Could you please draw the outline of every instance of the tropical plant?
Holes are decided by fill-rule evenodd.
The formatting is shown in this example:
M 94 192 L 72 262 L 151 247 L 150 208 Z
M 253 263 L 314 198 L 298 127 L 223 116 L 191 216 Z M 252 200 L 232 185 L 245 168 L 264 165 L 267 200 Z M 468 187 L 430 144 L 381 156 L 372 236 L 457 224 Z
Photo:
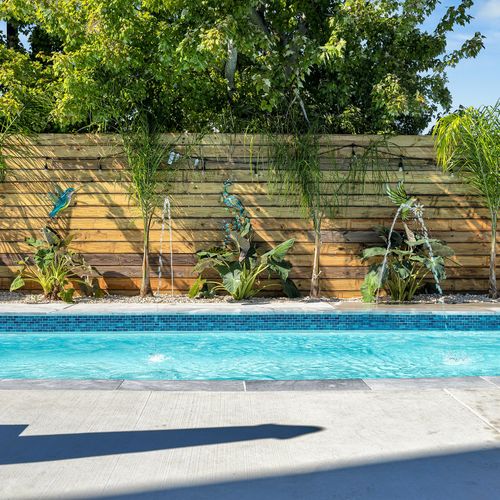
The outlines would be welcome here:
M 366 302 L 372 302 L 376 300 L 380 289 L 384 289 L 389 294 L 393 300 L 400 302 L 411 300 L 417 291 L 424 287 L 424 281 L 430 274 L 433 278 L 437 291 L 441 292 L 439 283 L 446 278 L 445 271 L 445 259 L 454 255 L 454 251 L 441 241 L 429 237 L 427 228 L 423 219 L 424 208 L 415 197 L 410 196 L 407 192 L 403 181 L 399 181 L 396 187 L 386 186 L 386 193 L 390 201 L 398 207 L 390 229 L 380 226 L 376 228 L 376 232 L 385 243 L 385 247 L 374 247 L 363 250 L 363 260 L 374 262 L 371 266 L 361 287 L 362 298 Z M 393 230 L 399 218 L 404 229 L 402 233 Z M 415 223 L 417 224 L 418 231 L 410 226 Z
M 243 249 L 240 239 L 235 236 L 233 240 L 234 246 L 215 247 L 205 251 L 200 251 L 196 253 L 198 261 L 193 270 L 200 274 L 188 293 L 189 297 L 193 298 L 200 295 L 211 296 L 218 291 L 225 291 L 236 300 L 244 300 L 252 297 L 271 285 L 262 284 L 260 280 L 265 273 L 268 279 L 272 273 L 277 274 L 282 285 L 284 293 L 289 297 L 297 297 L 299 293 L 293 282 L 289 277 L 291 266 L 285 259 L 287 253 L 294 243 L 292 238 L 261 254 L 255 246 L 250 245 L 243 258 L 241 256 Z M 213 280 L 201 277 L 205 270 L 214 269 L 219 274 L 220 280 Z
M 389 228 L 379 227 L 375 230 L 381 239 L 387 245 L 368 248 L 363 251 L 362 259 L 371 263 L 370 269 L 361 287 L 363 302 L 375 302 L 379 289 L 385 290 L 392 300 L 399 302 L 409 301 L 413 299 L 414 295 L 426 285 L 425 279 L 437 277 L 441 282 L 446 278 L 445 269 L 445 258 L 452 256 L 454 251 L 441 241 L 434 239 L 425 239 L 424 235 L 411 231 L 407 225 L 406 229 L 410 231 L 410 239 L 406 232 L 392 231 L 390 249 L 388 249 Z M 387 254 L 387 260 L 384 275 L 381 276 L 383 259 Z M 432 249 L 432 257 L 429 251 L 428 244 Z
M 500 208 L 500 100 L 495 105 L 476 108 L 471 107 L 463 109 L 442 118 L 438 121 L 433 131 L 438 162 L 445 172 L 455 173 L 465 180 L 480 196 L 490 215 L 491 239 L 489 274 L 489 289 L 491 297 L 498 298 L 498 292 L 496 273 L 496 265 L 498 216 Z
M 240 200 L 234 195 L 229 193 L 227 189 L 230 183 L 226 181 L 222 199 L 233 215 L 233 220 L 225 224 L 224 229 L 225 237 L 222 246 L 211 248 L 207 250 L 198 251 L 196 255 L 198 260 L 193 270 L 199 275 L 189 291 L 189 296 L 193 298 L 199 296 L 210 296 L 222 290 L 228 293 L 236 300 L 243 300 L 251 297 L 270 286 L 260 281 L 264 274 L 268 279 L 273 274 L 277 275 L 285 294 L 289 297 L 299 297 L 299 291 L 289 276 L 291 265 L 285 258 L 287 253 L 293 246 L 294 240 L 290 239 L 267 251 L 263 251 L 254 244 L 253 237 L 253 230 L 250 218 Z M 218 274 L 220 279 L 214 280 L 203 276 L 208 270 L 213 270 Z
M 270 191 L 274 194 L 278 194 L 281 202 L 290 206 L 298 206 L 302 216 L 311 222 L 314 236 L 314 250 L 310 289 L 310 297 L 319 297 L 321 293 L 320 282 L 321 271 L 320 266 L 322 225 L 325 218 L 335 218 L 349 205 L 352 198 L 363 193 L 367 174 L 376 187 L 382 188 L 387 179 L 387 163 L 380 160 L 378 152 L 379 144 L 385 144 L 385 140 L 382 138 L 365 147 L 348 146 L 353 155 L 347 160 L 337 159 L 331 154 L 335 151 L 329 151 L 330 157 L 321 157 L 318 136 L 310 131 L 306 133 L 270 135 L 271 143 L 268 154 L 269 170 L 268 168 Z
M 99 297 L 104 294 L 95 280 L 96 275 L 91 266 L 87 264 L 83 257 L 69 248 L 73 236 L 60 237 L 52 228 L 44 227 L 42 231 L 43 239 L 28 238 L 26 242 L 34 251 L 33 256 L 27 256 L 19 262 L 20 268 L 10 287 L 10 291 L 14 291 L 24 287 L 29 281 L 41 287 L 45 297 L 51 300 L 61 299 L 66 302 L 72 302 L 75 291 L 74 285 L 78 285 L 82 292 Z
M 166 143 L 145 114 L 131 120 L 120 129 L 128 164 L 126 172 L 131 197 L 139 209 L 142 221 L 143 237 L 143 251 L 142 272 L 140 296 L 152 295 L 150 275 L 150 231 L 152 223 L 168 192 L 169 184 L 173 179 L 173 162 L 167 157 L 172 153 L 173 144 Z

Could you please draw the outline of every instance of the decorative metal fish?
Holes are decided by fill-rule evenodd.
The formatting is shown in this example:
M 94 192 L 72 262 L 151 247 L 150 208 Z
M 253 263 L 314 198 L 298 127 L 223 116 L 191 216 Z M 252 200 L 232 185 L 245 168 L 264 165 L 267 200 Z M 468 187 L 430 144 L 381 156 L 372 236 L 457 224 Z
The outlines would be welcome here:
M 74 195 L 76 190 L 73 188 L 68 188 L 64 191 L 57 185 L 55 193 L 49 193 L 49 197 L 54 205 L 54 207 L 49 214 L 49 218 L 56 218 L 58 214 L 67 208 L 70 204 Z

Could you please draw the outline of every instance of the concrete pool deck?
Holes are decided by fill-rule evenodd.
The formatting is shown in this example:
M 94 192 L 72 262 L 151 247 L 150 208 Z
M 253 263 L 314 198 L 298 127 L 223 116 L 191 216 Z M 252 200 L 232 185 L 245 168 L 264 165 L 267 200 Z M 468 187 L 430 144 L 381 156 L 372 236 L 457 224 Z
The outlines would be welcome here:
M 148 499 L 271 500 L 306 499 L 497 500 L 500 489 L 500 386 L 491 384 L 480 388 L 381 390 L 234 392 L 189 392 L 97 390 L 0 390 L 0 499 L 74 498 L 97 499 Z

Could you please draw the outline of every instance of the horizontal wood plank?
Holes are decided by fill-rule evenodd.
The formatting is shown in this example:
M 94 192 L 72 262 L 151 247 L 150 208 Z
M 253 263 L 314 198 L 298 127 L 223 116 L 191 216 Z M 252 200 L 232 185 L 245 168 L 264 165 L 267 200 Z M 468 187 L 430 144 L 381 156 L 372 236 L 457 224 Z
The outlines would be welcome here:
M 26 237 L 39 237 L 40 228 L 48 224 L 63 232 L 70 231 L 76 234 L 73 245 L 101 275 L 102 284 L 110 290 L 128 294 L 137 292 L 140 282 L 142 223 L 139 213 L 129 195 L 126 160 L 120 138 L 114 135 L 78 134 L 45 134 L 27 138 L 13 138 L 3 150 L 8 167 L 6 182 L 0 184 L 0 287 L 8 288 L 20 257 L 30 252 Z M 232 192 L 241 198 L 252 218 L 256 242 L 265 249 L 289 238 L 297 240 L 289 255 L 293 266 L 292 275 L 301 290 L 308 291 L 314 242 L 311 223 L 301 212 L 293 197 L 279 195 L 279 189 L 270 189 L 268 168 L 274 138 L 264 135 L 234 134 L 166 134 L 162 139 L 166 149 L 180 152 L 184 156 L 174 165 L 176 171 L 168 191 L 172 204 L 172 247 L 174 262 L 174 293 L 184 293 L 193 281 L 192 267 L 195 262 L 195 251 L 221 243 L 223 223 L 231 216 L 220 201 L 223 180 L 233 180 Z M 407 190 L 425 206 L 425 218 L 432 237 L 446 241 L 457 254 L 447 265 L 446 291 L 485 291 L 487 287 L 490 235 L 489 213 L 476 191 L 456 177 L 443 174 L 435 165 L 434 142 L 431 136 L 400 136 L 394 137 L 333 135 L 319 137 L 324 194 L 329 195 L 337 189 L 340 176 L 348 175 L 353 147 L 358 155 L 377 142 L 381 159 L 379 168 L 387 168 L 383 181 L 394 184 L 404 179 Z M 373 230 L 378 225 L 390 225 L 396 209 L 382 193 L 379 172 L 368 172 L 362 192 L 351 196 L 348 204 L 332 219 L 325 219 L 322 232 L 321 281 L 324 294 L 342 297 L 359 296 L 359 288 L 368 265 L 359 257 L 364 247 L 381 243 Z M 55 189 L 55 185 L 78 188 L 75 203 L 56 220 L 47 219 L 51 204 L 47 194 Z M 158 262 L 161 234 L 161 214 L 159 210 L 152 224 L 151 240 L 153 288 L 157 286 Z M 168 254 L 170 247 L 166 231 L 163 235 L 163 270 L 162 291 L 170 292 Z M 203 159 L 202 168 L 194 169 L 195 158 Z M 265 294 L 278 292 L 274 284 Z M 400 156 L 404 156 L 402 170 L 398 169 Z M 331 170 L 333 162 L 341 173 Z

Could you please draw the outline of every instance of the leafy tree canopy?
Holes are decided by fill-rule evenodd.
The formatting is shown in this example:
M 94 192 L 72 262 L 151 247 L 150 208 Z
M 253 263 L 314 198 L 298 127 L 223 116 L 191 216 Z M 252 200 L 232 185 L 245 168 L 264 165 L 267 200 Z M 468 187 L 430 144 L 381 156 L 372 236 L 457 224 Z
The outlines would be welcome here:
M 483 46 L 483 36 L 478 32 L 457 50 L 447 51 L 446 35 L 455 28 L 469 23 L 472 0 L 464 0 L 448 9 L 431 32 L 421 26 L 436 11 L 439 0 L 274 0 L 270 1 L 252 0 L 78 0 L 4 0 L 0 9 L 0 17 L 36 28 L 44 41 L 45 71 L 51 70 L 54 96 L 53 119 L 65 126 L 113 125 L 138 113 L 145 113 L 166 129 L 195 131 L 214 128 L 223 131 L 262 130 L 298 117 L 304 130 L 314 124 L 316 130 L 327 132 L 369 133 L 376 132 L 418 133 L 424 129 L 440 107 L 448 110 L 451 104 L 445 72 L 464 58 L 475 57 Z M 11 83 L 7 74 L 11 58 L 3 56 L 2 63 L 1 91 L 8 94 Z M 38 62 L 31 57 L 34 68 Z

